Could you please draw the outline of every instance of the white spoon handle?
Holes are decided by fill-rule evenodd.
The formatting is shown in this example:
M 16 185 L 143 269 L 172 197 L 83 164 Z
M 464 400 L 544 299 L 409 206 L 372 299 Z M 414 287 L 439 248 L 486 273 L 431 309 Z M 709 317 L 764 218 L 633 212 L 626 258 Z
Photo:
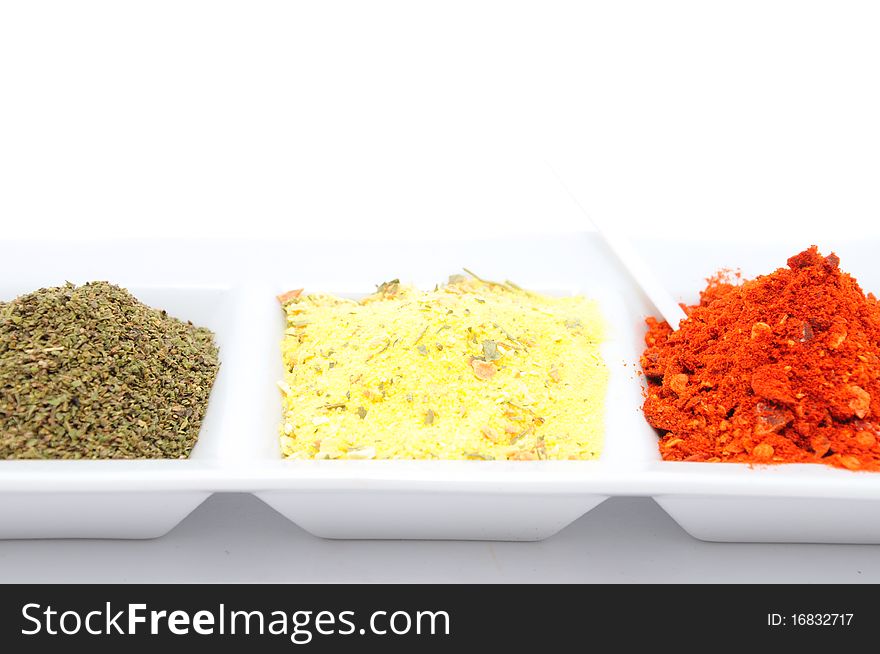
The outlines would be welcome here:
M 551 170 L 568 193 L 574 202 L 595 227 L 608 246 L 621 262 L 634 280 L 644 292 L 660 314 L 670 325 L 675 330 L 679 328 L 679 323 L 687 317 L 685 313 L 674 299 L 659 282 L 642 258 L 635 250 L 629 240 L 614 226 L 603 220 L 595 218 L 588 213 L 551 165 Z
M 615 227 L 601 220 L 591 217 L 592 222 L 609 247 L 622 263 L 632 277 L 644 292 L 660 314 L 674 329 L 678 329 L 679 323 L 687 317 L 679 305 L 660 283 L 657 277 L 648 267 L 644 260 L 636 251 L 629 240 Z

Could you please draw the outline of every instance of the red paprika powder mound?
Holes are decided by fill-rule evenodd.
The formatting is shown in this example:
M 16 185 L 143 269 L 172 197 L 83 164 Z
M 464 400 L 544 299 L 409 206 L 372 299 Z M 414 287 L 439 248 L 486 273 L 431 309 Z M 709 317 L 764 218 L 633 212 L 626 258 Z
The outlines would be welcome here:
M 814 246 L 788 260 L 788 267 L 735 286 L 720 276 L 709 280 L 698 305 L 686 308 L 688 315 L 677 331 L 651 317 L 647 319 L 648 331 L 641 364 L 649 383 L 643 410 L 648 422 L 660 432 L 659 449 L 664 460 L 763 463 L 817 462 L 856 470 L 880 470 L 880 305 L 872 294 L 865 294 L 851 275 L 840 271 L 837 255 L 822 256 Z

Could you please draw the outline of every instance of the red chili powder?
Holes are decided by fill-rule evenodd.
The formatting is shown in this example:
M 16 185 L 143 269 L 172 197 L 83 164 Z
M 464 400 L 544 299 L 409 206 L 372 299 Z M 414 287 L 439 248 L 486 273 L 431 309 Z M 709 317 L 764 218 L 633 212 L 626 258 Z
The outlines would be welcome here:
M 735 286 L 719 276 L 709 280 L 697 306 L 687 307 L 688 317 L 674 333 L 668 324 L 650 317 L 641 364 L 649 384 L 643 408 L 648 422 L 661 433 L 659 447 L 664 460 L 765 463 L 816 462 L 857 470 L 880 471 L 880 305 L 872 294 L 865 294 L 851 275 L 840 271 L 837 255 L 823 257 L 814 246 L 788 260 L 788 267 Z

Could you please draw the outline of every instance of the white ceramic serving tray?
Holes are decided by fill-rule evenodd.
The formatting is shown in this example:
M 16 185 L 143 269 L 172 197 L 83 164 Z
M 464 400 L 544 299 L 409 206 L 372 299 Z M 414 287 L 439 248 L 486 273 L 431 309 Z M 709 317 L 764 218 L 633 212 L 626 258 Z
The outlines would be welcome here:
M 21 242 L 0 244 L 0 280 L 0 300 L 43 286 L 104 278 L 129 288 L 143 301 L 215 330 L 221 350 L 221 369 L 194 455 L 187 461 L 0 461 L 0 538 L 69 537 L 149 538 L 164 535 L 213 492 L 252 492 L 295 523 L 317 535 L 334 538 L 412 538 L 534 540 L 548 537 L 613 495 L 650 495 L 693 536 L 711 541 L 880 542 L 880 475 L 801 465 L 752 468 L 744 465 L 661 462 L 655 436 L 640 414 L 642 383 L 637 367 L 649 305 L 594 235 L 585 234 L 488 241 L 396 242 L 121 241 L 93 242 Z M 352 294 L 371 292 L 378 283 L 395 277 L 428 288 L 465 266 L 489 278 L 510 278 L 529 288 L 558 293 L 583 293 L 599 300 L 610 329 L 604 353 L 611 375 L 606 412 L 606 446 L 601 460 L 588 462 L 372 461 L 282 461 L 277 444 L 280 400 L 275 382 L 282 376 L 279 347 L 284 321 L 274 295 L 292 288 Z M 705 277 L 722 267 L 740 266 L 749 275 L 770 271 L 809 243 L 785 243 L 776 245 L 644 242 L 639 246 L 665 284 L 681 299 L 694 301 Z M 872 263 L 872 243 L 833 244 L 847 269 L 856 274 L 866 289 L 880 289 L 880 273 Z

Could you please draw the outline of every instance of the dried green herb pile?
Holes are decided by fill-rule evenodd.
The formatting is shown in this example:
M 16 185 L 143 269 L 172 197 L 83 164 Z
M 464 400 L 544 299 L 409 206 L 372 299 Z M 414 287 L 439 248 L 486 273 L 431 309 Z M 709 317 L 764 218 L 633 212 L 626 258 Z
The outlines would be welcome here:
M 106 282 L 93 282 L 78 287 L 71 284 L 36 291 L 0 305 L 0 459 L 82 459 L 187 458 L 196 441 L 219 365 L 213 333 L 144 305 L 124 289 Z

